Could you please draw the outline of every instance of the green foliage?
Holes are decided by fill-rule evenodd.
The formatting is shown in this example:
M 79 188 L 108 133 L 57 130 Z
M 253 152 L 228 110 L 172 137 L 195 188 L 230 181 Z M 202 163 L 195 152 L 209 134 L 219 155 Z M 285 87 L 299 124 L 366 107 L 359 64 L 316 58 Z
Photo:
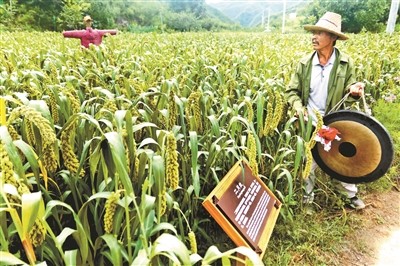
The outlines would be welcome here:
M 14 21 L 17 10 L 16 7 L 17 0 L 10 0 L 10 2 L 6 4 L 1 3 L 3 4 L 0 7 L 0 24 L 1 28 L 0 29 L 3 27 L 11 26 Z
M 169 7 L 170 5 L 172 11 L 177 12 L 175 13 L 186 12 L 193 13 L 193 14 L 196 18 L 200 18 L 204 17 L 206 13 L 205 0 L 195 0 L 189 1 L 173 0 L 169 0 Z
M 197 21 L 192 13 L 180 12 L 181 13 L 174 14 L 170 13 L 169 17 L 166 18 L 166 23 L 167 27 L 173 30 L 178 31 L 184 32 L 185 31 L 196 31 L 200 30 L 200 25 Z
M 0 27 L 1 27 L 7 30 L 33 30 L 31 29 L 40 30 L 56 30 L 56 18 L 62 9 L 62 1 L 60 0 L 53 1 L 41 0 L 34 1 L 26 0 L 10 0 L 5 2 L 0 8 Z
M 86 1 L 78 0 L 63 0 L 64 4 L 62 10 L 62 11 L 57 19 L 57 20 L 59 24 L 60 28 L 67 29 L 77 29 L 81 27 L 82 23 L 82 14 L 84 14 L 90 8 L 90 4 L 85 2 Z
M 94 20 L 93 27 L 98 28 L 116 28 L 133 32 L 162 31 L 195 31 L 204 30 L 209 31 L 232 30 L 239 30 L 243 29 L 240 25 L 233 22 L 217 10 L 207 5 L 204 0 L 182 1 L 175 0 L 163 1 L 159 0 L 151 1 L 134 1 L 124 0 L 120 1 L 72 0 L 65 1 L 61 0 L 50 1 L 44 0 L 31 1 L 27 0 L 10 0 L 4 2 L 0 9 L 0 29 L 15 30 L 47 30 L 56 31 L 81 28 L 82 17 L 87 14 L 91 15 Z M 299 15 L 304 16 L 300 24 L 312 24 L 327 11 L 339 12 L 343 18 L 342 30 L 357 33 L 363 31 L 379 32 L 384 29 L 388 18 L 390 4 L 390 0 L 365 0 L 351 1 L 341 0 L 337 1 L 318 0 L 303 6 L 303 10 L 297 7 Z M 231 14 L 231 16 L 238 17 L 245 23 L 253 23 L 259 19 L 260 14 L 259 10 L 266 9 L 265 5 L 261 3 L 252 3 L 249 11 L 245 10 L 239 14 Z M 278 15 L 273 15 L 269 26 L 273 29 L 280 29 L 282 18 Z M 299 20 L 292 21 L 286 20 L 287 28 L 294 28 L 295 32 L 299 27 Z M 281 4 L 271 6 L 273 13 L 280 13 Z M 288 3 L 289 8 L 294 3 Z
M 120 12 L 120 9 L 114 4 L 110 1 L 90 1 L 90 9 L 86 12 L 92 17 L 93 21 L 93 27 L 100 29 L 108 29 L 117 27 L 117 22 L 120 18 L 116 15 Z M 121 28 L 124 28 L 125 26 L 124 22 L 121 22 Z M 80 22 L 82 19 L 80 17 Z
M 381 32 L 385 30 L 389 11 L 390 7 L 390 1 L 371 1 L 371 0 L 366 3 L 366 8 L 359 10 L 355 13 L 356 22 L 368 31 L 375 32 Z
M 15 30 L 23 29 L 26 30 L 50 30 L 55 31 L 82 28 L 82 19 L 84 15 L 90 15 L 94 20 L 93 27 L 98 28 L 117 28 L 121 30 L 127 30 L 131 32 L 164 31 L 186 31 L 233 29 L 238 28 L 225 18 L 221 19 L 221 14 L 215 10 L 211 10 L 205 3 L 204 0 L 188 1 L 134 1 L 125 0 L 121 1 L 71 0 L 58 0 L 54 1 L 40 0 L 36 1 L 22 0 L 11 0 L 5 2 L 0 9 L 0 29 Z
M 326 254 L 337 254 L 341 247 L 345 242 L 343 236 L 350 232 L 353 218 L 347 216 L 345 211 L 339 212 L 326 209 L 314 214 L 309 214 L 305 212 L 297 214 L 293 221 L 282 223 L 278 221 L 276 225 L 270 241 L 275 244 L 269 246 L 266 256 L 264 258 L 264 265 L 336 265 L 335 260 L 335 256 L 330 256 Z
M 363 29 L 374 32 L 379 32 L 383 30 L 388 18 L 391 0 L 384 0 L 380 1 L 372 0 L 363 0 L 355 1 L 339 0 L 335 1 L 325 0 L 314 0 L 314 2 L 304 9 L 306 17 L 303 22 L 305 24 L 315 24 L 320 17 L 327 11 L 338 13 L 342 16 L 342 30 L 346 32 L 358 33 Z
M 393 141 L 395 153 L 391 171 L 387 174 L 394 179 L 398 178 L 399 174 L 400 166 L 400 131 L 398 130 L 400 121 L 400 101 L 398 97 L 399 94 L 392 94 L 391 94 L 382 99 L 378 100 L 373 106 L 373 114 L 383 125 L 387 130 L 391 136 Z M 399 83 L 397 88 L 400 89 Z

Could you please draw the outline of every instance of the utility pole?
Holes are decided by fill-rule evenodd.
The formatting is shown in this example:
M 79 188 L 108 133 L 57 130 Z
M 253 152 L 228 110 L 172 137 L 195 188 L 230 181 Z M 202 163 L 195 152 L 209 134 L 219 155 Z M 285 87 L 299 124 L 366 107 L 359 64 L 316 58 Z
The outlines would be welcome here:
M 387 25 L 386 32 L 390 34 L 392 34 L 394 31 L 395 26 L 399 7 L 400 0 L 392 0 L 391 5 L 390 12 Z
M 160 19 L 161 27 L 160 25 L 161 29 L 161 32 L 164 33 L 164 29 L 163 20 L 162 12 L 160 9 Z
M 265 9 L 263 10 L 262 19 L 262 28 L 263 28 L 265 32 L 270 32 L 270 7 L 268 7 L 268 15 L 267 20 L 267 24 L 265 27 Z
M 264 29 L 265 21 L 265 9 L 263 9 L 262 18 L 261 25 Z
M 286 32 L 285 31 L 285 23 L 286 7 L 286 0 L 283 0 L 283 9 L 282 24 L 282 33 Z

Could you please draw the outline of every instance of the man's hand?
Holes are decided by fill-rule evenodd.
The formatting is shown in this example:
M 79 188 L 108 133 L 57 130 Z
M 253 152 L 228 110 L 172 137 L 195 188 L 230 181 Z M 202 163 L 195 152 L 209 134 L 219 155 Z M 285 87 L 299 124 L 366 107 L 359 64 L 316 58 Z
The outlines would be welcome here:
M 362 82 L 358 82 L 350 86 L 349 91 L 352 96 L 362 96 L 364 93 L 365 84 Z

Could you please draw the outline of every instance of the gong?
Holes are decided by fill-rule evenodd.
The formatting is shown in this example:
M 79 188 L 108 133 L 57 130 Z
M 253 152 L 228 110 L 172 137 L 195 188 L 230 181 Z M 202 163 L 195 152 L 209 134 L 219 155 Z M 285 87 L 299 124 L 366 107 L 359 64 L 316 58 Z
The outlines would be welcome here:
M 380 178 L 387 172 L 391 165 L 394 155 L 393 143 L 390 135 L 381 123 L 374 118 L 358 111 L 340 110 L 326 115 L 323 120 L 326 126 L 338 129 L 341 140 L 336 140 L 332 141 L 330 151 L 325 151 L 322 143 L 317 143 L 312 150 L 314 160 L 323 171 L 333 178 L 348 183 L 354 183 L 371 182 Z

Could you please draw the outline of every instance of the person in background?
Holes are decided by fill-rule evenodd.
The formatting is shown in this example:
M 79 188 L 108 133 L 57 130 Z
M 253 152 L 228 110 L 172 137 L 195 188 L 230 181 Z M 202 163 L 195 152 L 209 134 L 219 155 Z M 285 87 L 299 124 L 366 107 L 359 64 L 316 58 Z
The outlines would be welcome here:
M 102 42 L 103 35 L 104 36 L 108 34 L 112 35 L 116 35 L 117 34 L 117 30 L 97 30 L 92 28 L 93 19 L 89 16 L 85 16 L 83 19 L 86 28 L 85 30 L 81 30 L 63 31 L 63 36 L 66 38 L 79 38 L 81 41 L 81 45 L 85 47 L 86 48 L 88 48 L 90 44 L 96 45 L 100 45 Z
M 317 119 L 314 112 L 317 111 L 323 116 L 327 113 L 349 92 L 353 101 L 363 95 L 365 84 L 360 82 L 356 82 L 355 71 L 352 59 L 335 47 L 336 41 L 349 39 L 346 35 L 341 32 L 341 15 L 331 12 L 326 12 L 315 25 L 308 25 L 304 26 L 305 30 L 311 31 L 312 35 L 311 39 L 314 52 L 300 60 L 296 69 L 285 92 L 288 102 L 298 115 L 304 115 L 306 119 L 311 118 L 316 124 Z M 365 206 L 364 202 L 356 196 L 358 190 L 356 185 L 340 182 L 340 186 L 349 199 L 351 207 L 355 209 L 363 209 Z M 314 189 L 316 177 L 315 172 L 317 165 L 313 160 L 310 177 L 305 180 L 305 193 L 303 203 L 312 203 L 314 198 Z

